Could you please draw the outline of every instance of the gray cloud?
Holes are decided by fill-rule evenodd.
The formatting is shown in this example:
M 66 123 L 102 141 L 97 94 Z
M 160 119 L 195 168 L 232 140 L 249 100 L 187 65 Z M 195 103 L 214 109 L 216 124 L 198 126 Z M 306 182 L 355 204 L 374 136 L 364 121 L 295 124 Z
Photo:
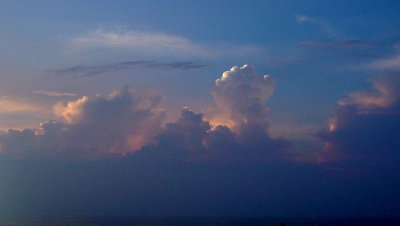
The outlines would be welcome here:
M 74 93 L 60 92 L 48 91 L 42 90 L 39 90 L 31 92 L 34 94 L 38 94 L 48 96 L 53 96 L 58 97 L 67 96 L 71 97 L 78 96 L 78 95 Z
M 80 78 L 98 75 L 104 73 L 117 71 L 124 70 L 132 70 L 140 68 L 162 70 L 192 70 L 201 68 L 209 66 L 209 64 L 192 61 L 167 62 L 145 61 L 127 61 L 125 62 L 109 64 L 105 64 L 92 66 L 76 66 L 64 69 L 48 70 L 47 72 L 55 75 L 59 77 L 63 77 Z
M 269 138 L 262 129 L 255 127 L 245 127 L 246 131 L 239 135 L 226 126 L 220 125 L 212 128 L 208 121 L 204 120 L 202 114 L 197 114 L 187 108 L 184 108 L 179 119 L 175 122 L 167 124 L 165 128 L 157 137 L 157 142 L 145 147 L 138 152 L 130 154 L 134 158 L 141 158 L 165 161 L 183 161 L 206 162 L 269 162 L 284 158 L 285 154 L 284 149 L 288 147 L 290 143 L 282 139 L 273 139 Z

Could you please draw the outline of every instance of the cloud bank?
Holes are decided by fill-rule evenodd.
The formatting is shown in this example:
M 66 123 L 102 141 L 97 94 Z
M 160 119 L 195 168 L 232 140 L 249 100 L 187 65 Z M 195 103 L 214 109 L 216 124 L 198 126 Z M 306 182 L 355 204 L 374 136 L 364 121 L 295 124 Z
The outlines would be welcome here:
M 236 67 L 223 73 L 222 77 L 216 80 L 216 84 L 211 92 L 217 105 L 206 113 L 210 119 L 204 119 L 203 113 L 195 113 L 188 108 L 184 108 L 179 119 L 175 122 L 171 122 L 164 125 L 165 114 L 160 105 L 160 97 L 150 92 L 133 90 L 126 87 L 113 93 L 107 97 L 98 96 L 94 98 L 83 97 L 65 104 L 61 102 L 54 106 L 54 113 L 60 120 L 51 120 L 42 124 L 39 130 L 26 129 L 21 131 L 11 130 L 0 139 L 1 153 L 18 158 L 45 158 L 94 159 L 121 156 L 141 150 L 139 155 L 147 155 L 153 153 L 152 157 L 158 159 L 163 156 L 167 159 L 175 159 L 199 161 L 230 159 L 235 161 L 242 160 L 257 160 L 268 161 L 268 158 L 279 158 L 284 147 L 289 143 L 281 139 L 273 139 L 268 135 L 267 108 L 264 104 L 274 90 L 274 83 L 269 76 L 256 73 L 253 67 L 246 65 L 240 68 Z
M 387 75 L 376 78 L 371 89 L 353 93 L 346 99 L 340 101 L 332 121 L 332 128 L 319 132 L 319 138 L 327 144 L 320 157 L 321 164 L 287 161 L 294 157 L 287 150 L 294 144 L 286 140 L 271 138 L 268 133 L 267 107 L 265 103 L 274 91 L 275 86 L 271 77 L 259 74 L 251 66 L 235 67 L 223 73 L 211 91 L 216 105 L 203 113 L 197 113 L 186 107 L 182 109 L 180 117 L 174 122 L 164 123 L 165 114 L 160 104 L 160 97 L 149 91 L 135 90 L 125 87 L 105 97 L 82 97 L 70 102 L 57 104 L 54 108 L 58 121 L 52 120 L 41 124 L 41 129 L 10 130 L 0 136 L 0 216 L 60 216 L 226 216 L 267 217 L 376 216 L 396 216 L 399 211 L 400 172 L 398 168 L 399 116 L 394 114 L 400 110 L 398 76 Z M 353 160 L 357 156 L 367 156 L 357 163 L 367 171 L 360 174 L 353 173 L 354 161 L 342 162 L 344 156 Z M 316 148 L 308 144 L 295 143 L 294 148 L 301 147 L 304 154 Z M 377 158 L 381 164 L 370 164 Z
M 153 94 L 146 92 L 139 92 L 126 87 L 121 90 L 116 91 L 107 97 L 97 97 L 93 98 L 83 97 L 75 101 L 69 102 L 65 105 L 61 103 L 54 107 L 55 113 L 63 122 L 51 120 L 41 124 L 40 130 L 25 129 L 21 131 L 15 130 L 9 130 L 7 134 L 1 137 L 0 141 L 2 154 L 8 156 L 25 159 L 35 158 L 44 159 L 50 158 L 63 159 L 93 159 L 114 156 L 120 156 L 139 149 L 150 142 L 159 130 L 165 117 L 165 112 L 160 107 L 160 98 Z

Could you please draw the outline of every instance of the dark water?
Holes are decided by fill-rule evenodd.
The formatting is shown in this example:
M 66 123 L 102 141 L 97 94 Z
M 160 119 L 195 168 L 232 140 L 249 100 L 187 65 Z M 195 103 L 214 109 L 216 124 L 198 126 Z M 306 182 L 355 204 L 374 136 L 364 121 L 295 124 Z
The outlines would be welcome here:
M 197 217 L 139 217 L 131 218 L 133 217 L 89 218 L 14 218 L 0 219 L 0 225 L 39 225 L 43 226 L 50 225 L 78 226 L 89 225 L 97 226 L 130 225 L 190 225 L 270 225 L 283 225 L 287 226 L 294 225 L 298 226 L 309 225 L 327 225 L 331 226 L 335 225 L 339 226 L 344 225 L 393 225 L 400 226 L 400 218 L 285 218 L 237 218 Z

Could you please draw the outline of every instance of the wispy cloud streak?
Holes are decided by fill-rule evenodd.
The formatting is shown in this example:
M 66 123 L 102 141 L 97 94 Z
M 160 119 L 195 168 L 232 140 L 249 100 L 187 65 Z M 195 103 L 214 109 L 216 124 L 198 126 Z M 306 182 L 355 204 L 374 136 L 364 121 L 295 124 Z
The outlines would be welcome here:
M 58 97 L 67 96 L 74 97 L 78 95 L 74 93 L 59 92 L 49 91 L 42 90 L 38 90 L 36 91 L 31 92 L 34 94 L 38 94 L 48 96 Z
M 147 69 L 166 70 L 192 70 L 201 68 L 209 66 L 209 64 L 192 61 L 185 61 L 169 62 L 143 61 L 127 61 L 125 62 L 109 64 L 105 64 L 90 66 L 76 66 L 64 69 L 48 70 L 47 73 L 54 74 L 59 77 L 66 77 L 79 78 L 93 76 L 109 72 L 124 70 L 131 70 L 141 68 Z
M 229 45 L 218 45 L 199 43 L 193 41 L 185 37 L 157 32 L 149 32 L 133 30 L 112 30 L 97 29 L 81 34 L 75 37 L 70 40 L 69 51 L 76 52 L 86 52 L 94 50 L 100 50 L 126 52 L 133 52 L 137 55 L 158 56 L 180 56 L 200 58 L 206 58 L 229 55 L 244 56 L 253 55 L 263 49 L 259 46 L 249 45 L 235 46 Z
M 298 21 L 300 23 L 308 23 L 316 25 L 318 28 L 329 36 L 335 38 L 342 38 L 342 33 L 333 27 L 330 23 L 325 20 L 320 18 L 307 16 L 308 15 L 295 14 L 294 16 L 297 22 Z

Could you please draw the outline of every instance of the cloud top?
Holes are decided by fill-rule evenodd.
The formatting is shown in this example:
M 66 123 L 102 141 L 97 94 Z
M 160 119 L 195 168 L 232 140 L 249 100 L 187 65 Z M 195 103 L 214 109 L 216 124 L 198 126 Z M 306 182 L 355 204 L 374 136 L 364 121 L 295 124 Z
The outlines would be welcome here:
M 252 66 L 245 65 L 241 67 L 236 66 L 223 73 L 221 78 L 217 79 L 215 85 L 211 91 L 211 92 L 216 104 L 216 108 L 212 109 L 209 114 L 212 123 L 225 125 L 236 131 L 238 131 L 240 127 L 247 125 L 267 125 L 266 118 L 268 113 L 268 109 L 265 104 L 266 101 L 273 92 L 275 87 L 273 79 L 270 76 L 257 73 Z

